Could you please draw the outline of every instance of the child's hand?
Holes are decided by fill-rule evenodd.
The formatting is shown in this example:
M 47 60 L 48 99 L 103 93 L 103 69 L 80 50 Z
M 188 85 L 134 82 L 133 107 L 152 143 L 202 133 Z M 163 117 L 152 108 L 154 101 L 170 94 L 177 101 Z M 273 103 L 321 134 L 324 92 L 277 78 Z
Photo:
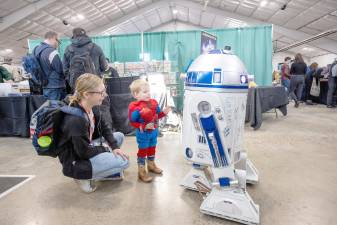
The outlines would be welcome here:
M 154 128 L 154 123 L 148 123 L 145 127 L 145 129 L 148 129 L 153 130 Z
M 166 115 L 171 111 L 171 107 L 165 107 L 163 110 L 163 111 Z

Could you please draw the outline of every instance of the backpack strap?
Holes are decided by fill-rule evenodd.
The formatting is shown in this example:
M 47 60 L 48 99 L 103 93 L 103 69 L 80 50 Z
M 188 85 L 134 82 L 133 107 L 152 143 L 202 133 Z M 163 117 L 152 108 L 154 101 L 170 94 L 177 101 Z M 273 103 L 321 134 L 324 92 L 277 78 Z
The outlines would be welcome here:
M 41 45 L 37 46 L 36 46 L 33 51 L 33 54 L 38 60 L 40 64 L 40 58 L 42 53 L 45 49 L 49 48 L 49 46 L 45 46 L 38 51 L 38 53 L 36 53 L 38 47 L 41 46 Z
M 39 64 L 40 69 L 44 76 L 43 77 L 44 79 L 48 79 L 47 76 L 47 75 L 43 69 L 41 65 L 41 59 L 40 61 L 41 55 L 45 49 L 46 50 L 48 48 L 49 48 L 51 47 L 47 45 L 45 46 L 38 51 L 38 53 L 36 53 L 38 46 L 35 47 L 33 51 L 33 54 L 36 58 Z M 44 83 L 42 80 L 42 84 Z
M 91 46 L 88 46 L 89 53 L 89 57 L 91 57 L 91 60 L 92 58 L 92 53 L 95 46 L 96 45 L 92 42 L 88 44 Z M 92 65 L 91 65 L 93 68 L 92 67 L 93 71 L 91 71 L 95 74 L 96 74 L 96 70 L 95 65 L 93 61 L 93 60 L 90 61 L 92 61 Z
M 91 57 L 92 53 L 92 52 L 94 48 L 94 43 L 91 42 L 89 45 L 91 46 L 88 46 L 89 54 Z
M 71 54 L 74 54 L 75 50 L 75 48 L 81 49 L 80 48 L 82 47 L 75 47 L 71 44 L 72 45 L 69 45 L 68 49 Z M 93 44 L 92 42 L 88 44 L 87 50 L 88 50 L 91 56 L 92 52 L 92 51 L 94 47 L 94 42 Z
M 65 105 L 60 108 L 61 111 L 67 114 L 68 114 L 81 117 L 86 119 L 88 121 L 89 118 L 88 117 L 83 111 L 83 110 L 80 109 L 75 107 Z

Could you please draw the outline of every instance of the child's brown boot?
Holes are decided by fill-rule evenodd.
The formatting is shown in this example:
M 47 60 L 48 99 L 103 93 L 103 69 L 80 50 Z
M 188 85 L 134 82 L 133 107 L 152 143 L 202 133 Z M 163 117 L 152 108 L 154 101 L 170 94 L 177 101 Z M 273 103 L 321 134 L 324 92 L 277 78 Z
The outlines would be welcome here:
M 162 174 L 163 170 L 158 167 L 157 166 L 154 161 L 150 160 L 148 160 L 147 163 L 147 167 L 149 172 L 152 172 L 156 174 Z
M 139 163 L 138 168 L 138 178 L 142 181 L 146 183 L 147 183 L 151 182 L 153 178 L 149 176 L 146 170 L 145 165 L 140 165 Z

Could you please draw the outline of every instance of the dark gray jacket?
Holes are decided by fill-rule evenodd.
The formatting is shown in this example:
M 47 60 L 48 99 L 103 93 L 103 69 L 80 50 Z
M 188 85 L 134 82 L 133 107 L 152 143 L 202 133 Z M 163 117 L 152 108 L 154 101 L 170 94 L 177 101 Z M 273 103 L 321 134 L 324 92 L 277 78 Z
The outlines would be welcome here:
M 72 55 L 71 51 L 69 49 L 71 45 L 74 48 L 88 48 L 88 45 L 93 42 L 89 37 L 85 36 L 81 36 L 73 39 L 71 39 L 72 44 L 68 46 L 67 47 L 64 54 L 63 63 L 64 72 L 68 80 L 69 76 L 69 68 Z M 95 66 L 96 74 L 97 75 L 101 76 L 103 72 L 107 70 L 108 69 L 108 65 L 106 59 L 102 50 L 99 46 L 94 43 L 93 43 L 93 47 L 91 51 L 91 57 Z

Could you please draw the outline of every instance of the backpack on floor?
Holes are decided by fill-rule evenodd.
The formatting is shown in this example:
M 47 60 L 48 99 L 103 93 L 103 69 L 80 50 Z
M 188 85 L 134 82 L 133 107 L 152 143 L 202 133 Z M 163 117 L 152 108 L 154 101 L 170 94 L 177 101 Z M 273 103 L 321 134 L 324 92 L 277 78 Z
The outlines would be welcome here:
M 76 82 L 79 76 L 85 73 L 97 74 L 96 73 L 95 66 L 92 57 L 91 58 L 92 52 L 93 47 L 94 49 L 94 45 L 95 44 L 91 43 L 86 47 L 77 48 L 70 45 L 69 49 L 71 56 L 69 66 L 69 84 L 72 90 L 74 90 Z
M 48 80 L 42 69 L 40 65 L 40 58 L 39 60 L 41 53 L 49 46 L 47 46 L 43 48 L 38 52 L 36 52 L 36 48 L 34 49 L 32 54 L 25 55 L 22 59 L 22 65 L 26 73 L 30 74 L 29 83 L 30 88 L 30 92 L 33 94 L 42 94 L 42 90 L 43 86 L 47 85 Z
M 42 155 L 46 156 L 57 157 L 61 150 L 58 147 L 58 143 L 60 130 L 60 126 L 63 120 L 65 114 L 69 114 L 81 117 L 88 119 L 84 112 L 81 109 L 69 106 L 65 103 L 61 101 L 53 100 L 48 100 L 38 109 L 33 113 L 30 124 L 30 131 L 32 135 L 32 143 L 38 155 Z

